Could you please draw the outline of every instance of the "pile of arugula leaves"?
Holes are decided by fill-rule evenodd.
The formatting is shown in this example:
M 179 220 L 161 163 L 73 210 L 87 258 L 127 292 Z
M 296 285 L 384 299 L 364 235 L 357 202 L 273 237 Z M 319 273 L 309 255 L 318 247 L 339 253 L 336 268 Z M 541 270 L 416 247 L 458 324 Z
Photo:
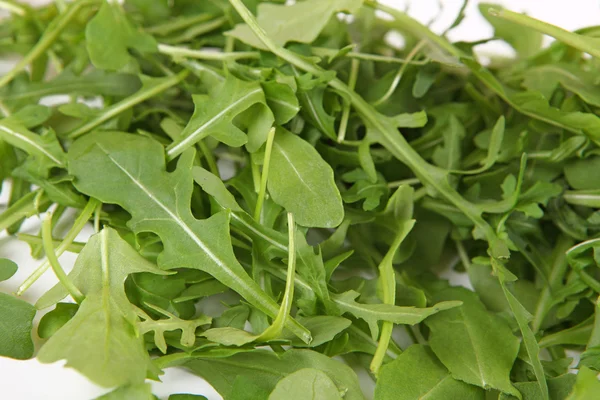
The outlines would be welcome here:
M 116 389 L 100 399 L 154 399 L 146 379 L 158 380 L 164 368 L 183 367 L 206 380 L 227 400 L 361 399 L 374 396 L 359 385 L 356 371 L 369 372 L 376 400 L 449 399 L 584 400 L 599 397 L 600 345 L 600 81 L 600 29 L 594 26 L 573 33 L 486 3 L 479 10 L 494 28 L 494 37 L 514 47 L 514 58 L 495 58 L 484 67 L 472 50 L 484 41 L 452 43 L 403 13 L 369 0 L 301 0 L 286 5 L 284 0 L 192 0 L 58 1 L 37 10 L 11 0 L 1 0 L 0 7 L 12 13 L 0 23 L 1 57 L 20 55 L 19 61 L 0 80 L 0 180 L 10 193 L 8 205 L 0 215 L 0 229 L 28 243 L 40 264 L 14 294 L 0 293 L 0 355 L 49 363 L 62 360 L 98 385 Z M 44 274 L 55 274 L 59 282 L 32 305 L 18 298 Z M 0 258 L 0 280 L 8 280 L 18 270 L 14 262 Z M 79 253 L 74 267 L 67 275 L 57 257 L 66 252 Z M 447 271 L 468 275 L 469 288 L 450 285 Z M 38 231 L 22 231 L 22 221 L 37 214 L 43 219 Z M 89 222 L 97 232 L 84 244 L 74 239 Z M 201 395 L 173 394 L 169 400 L 200 399 Z M 387 39 L 399 31 L 404 39 L 401 48 Z M 44 339 L 40 349 L 34 349 L 32 334 Z M 543 34 L 558 39 L 543 49 Z M 47 312 L 34 329 L 33 318 L 41 311 Z M 460 24 L 465 4 L 449 30 Z

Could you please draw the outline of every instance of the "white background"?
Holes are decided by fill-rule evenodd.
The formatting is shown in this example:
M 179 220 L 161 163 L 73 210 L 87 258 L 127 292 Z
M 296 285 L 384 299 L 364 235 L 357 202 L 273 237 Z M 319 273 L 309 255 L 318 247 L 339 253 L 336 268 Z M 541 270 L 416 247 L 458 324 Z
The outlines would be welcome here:
M 72 369 L 63 368 L 63 363 L 48 365 L 39 364 L 36 360 L 19 361 L 0 357 L 0 399 L 29 400 L 90 400 L 108 391 L 92 384 Z M 535 17 L 570 30 L 592 25 L 600 24 L 600 2 L 596 0 L 505 0 L 495 2 L 515 11 L 523 11 Z M 162 379 L 162 383 L 152 382 L 153 392 L 162 399 L 166 399 L 170 393 L 186 393 L 203 394 L 211 400 L 222 399 L 211 387 L 199 378 L 183 370 L 177 369 L 168 369 Z M 19 272 L 7 282 L 0 282 L 0 292 L 13 293 L 23 280 L 40 262 L 29 258 L 29 246 L 0 233 L 0 257 L 10 258 L 19 264 Z M 408 9 L 409 14 L 423 22 L 428 22 L 438 13 L 439 3 L 443 5 L 442 15 L 430 26 L 434 31 L 440 33 L 453 21 L 462 1 L 458 0 L 414 0 Z M 492 36 L 492 29 L 478 13 L 476 5 L 482 1 L 471 1 L 464 22 L 448 34 L 451 40 L 466 40 L 471 41 Z M 46 290 L 57 282 L 55 278 L 49 271 L 22 297 L 32 303 Z M 482 54 L 494 53 L 511 54 L 510 48 L 502 43 L 494 42 L 477 49 Z M 31 218 L 25 225 L 26 233 L 37 233 L 39 225 L 37 218 Z M 381 0 L 381 2 L 405 10 L 410 2 L 401 0 Z M 74 262 L 74 256 L 66 253 L 60 260 L 67 270 Z M 7 192 L 5 189 L 0 197 L 0 212 L 6 208 Z M 30 4 L 48 3 L 43 0 L 30 0 Z M 361 380 L 367 388 L 372 387 L 367 378 Z M 79 239 L 83 240 L 90 231 L 86 231 Z M 38 348 L 40 343 L 39 339 L 35 338 Z M 36 323 L 43 313 L 39 312 Z M 0 75 L 3 66 L 0 61 Z

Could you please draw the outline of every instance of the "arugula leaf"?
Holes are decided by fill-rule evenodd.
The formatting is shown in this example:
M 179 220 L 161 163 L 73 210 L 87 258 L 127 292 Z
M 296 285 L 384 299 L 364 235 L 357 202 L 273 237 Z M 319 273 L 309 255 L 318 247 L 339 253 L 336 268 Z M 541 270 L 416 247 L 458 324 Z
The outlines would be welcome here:
M 465 289 L 457 288 L 451 288 L 440 292 L 433 297 L 435 301 L 451 300 L 459 300 L 463 302 L 461 306 L 430 317 L 426 321 L 427 326 L 431 329 L 429 344 L 436 355 L 451 373 L 454 378 L 486 389 L 493 388 L 500 391 L 521 398 L 520 393 L 512 386 L 509 376 L 510 371 L 519 350 L 519 340 L 512 333 L 509 327 L 503 320 L 487 311 L 475 294 Z M 494 350 L 500 345 L 504 350 L 501 354 Z
M 128 20 L 119 3 L 103 2 L 99 11 L 87 25 L 85 32 L 87 49 L 94 66 L 101 69 L 118 70 L 122 68 L 132 59 L 128 50 L 134 49 L 143 53 L 157 52 L 157 45 L 153 37 L 140 31 Z
M 152 231 L 159 235 L 163 241 L 165 249 L 159 258 L 159 264 L 164 269 L 184 267 L 203 270 L 237 292 L 252 304 L 272 316 L 276 315 L 278 307 L 247 274 L 235 258 L 231 247 L 228 226 L 229 215 L 223 212 L 201 221 L 194 218 L 190 209 L 190 199 L 192 188 L 191 164 L 193 155 L 190 150 L 180 158 L 176 172 L 170 173 L 166 171 L 163 150 L 159 143 L 147 138 L 116 132 L 104 132 L 85 136 L 76 142 L 69 153 L 69 171 L 76 179 L 74 183 L 78 189 L 107 203 L 118 204 L 133 214 L 133 219 L 127 224 L 135 231 Z M 306 330 L 290 319 L 285 325 L 308 341 L 309 335 Z M 171 182 L 177 182 L 172 191 L 164 192 L 161 188 L 171 186 Z M 96 164 L 97 168 L 91 168 L 91 164 Z M 140 169 L 143 164 L 148 167 Z
M 67 359 L 67 365 L 76 369 L 98 384 L 107 387 L 112 387 L 143 382 L 150 366 L 150 359 L 143 346 L 142 338 L 136 334 L 137 315 L 126 297 L 123 284 L 126 276 L 132 273 L 142 272 L 165 273 L 144 259 L 111 228 L 105 228 L 99 233 L 93 236 L 78 256 L 75 266 L 69 277 L 75 286 L 82 292 L 85 297 L 74 317 L 61 327 L 42 347 L 38 355 L 38 361 L 45 363 L 51 363 L 63 359 Z M 59 284 L 46 293 L 37 303 L 41 305 L 51 304 L 67 296 L 66 288 Z
M 339 11 L 347 11 L 354 12 L 361 6 L 362 0 L 308 0 L 288 6 L 266 3 L 258 5 L 258 20 L 260 25 L 264 27 L 268 34 L 277 44 L 282 45 L 292 41 L 296 42 L 309 43 L 314 41 L 333 15 Z M 251 28 L 244 24 L 240 24 L 227 34 L 236 38 L 254 47 L 266 49 L 260 39 L 256 37 Z
M 338 226 L 343 220 L 344 212 L 340 194 L 335 184 L 331 168 L 307 142 L 283 129 L 278 129 L 275 135 L 271 160 L 271 168 L 267 185 L 270 194 L 275 202 L 294 214 L 299 225 L 310 227 L 332 228 Z
M 18 359 L 28 359 L 32 357 L 34 353 L 34 344 L 31 335 L 33 322 L 36 312 L 35 308 L 25 301 L 15 298 L 7 294 L 0 293 L 0 320 L 4 321 L 0 326 L 0 356 L 3 356 Z M 6 323 L 10 320 L 10 324 Z
M 369 325 L 372 337 L 375 341 L 379 335 L 378 321 L 388 321 L 397 324 L 403 324 L 414 325 L 439 312 L 451 309 L 460 306 L 460 302 L 454 301 L 441 302 L 432 307 L 427 308 L 402 307 L 389 304 L 362 304 L 355 301 L 361 293 L 351 290 L 338 295 L 332 295 L 333 300 L 342 313 L 349 313 L 366 321 Z
M 323 372 L 317 369 L 305 368 L 292 373 L 279 381 L 269 396 L 269 400 L 297 399 L 326 400 L 341 400 L 342 398 L 339 390 L 331 379 Z M 311 393 L 310 397 L 307 397 L 307 393 Z
M 17 272 L 18 268 L 17 264 L 11 260 L 4 258 L 0 258 L 0 282 L 3 281 L 10 279 L 13 275 Z
M 256 152 L 266 141 L 268 131 L 273 123 L 273 115 L 267 107 L 263 91 L 259 83 L 242 81 L 230 75 L 221 85 L 215 87 L 209 95 L 193 95 L 195 109 L 194 114 L 181 134 L 181 139 L 170 145 L 167 150 L 168 155 L 171 159 L 182 153 L 188 148 L 204 138 L 211 135 L 216 139 L 230 146 L 237 147 L 246 144 L 249 152 Z M 248 133 L 247 137 L 234 123 L 234 117 L 250 109 L 253 113 L 252 121 L 248 125 Z M 252 106 L 260 104 L 264 107 L 258 108 Z
M 444 366 L 427 346 L 421 345 L 412 345 L 397 358 L 393 361 L 383 366 L 378 376 L 378 380 L 375 390 L 375 400 L 382 400 L 392 399 L 397 400 L 407 400 L 420 399 L 428 397 L 435 398 L 458 398 L 485 399 L 485 392 L 481 389 L 453 378 Z M 414 381 L 419 381 L 419 385 L 413 385 Z

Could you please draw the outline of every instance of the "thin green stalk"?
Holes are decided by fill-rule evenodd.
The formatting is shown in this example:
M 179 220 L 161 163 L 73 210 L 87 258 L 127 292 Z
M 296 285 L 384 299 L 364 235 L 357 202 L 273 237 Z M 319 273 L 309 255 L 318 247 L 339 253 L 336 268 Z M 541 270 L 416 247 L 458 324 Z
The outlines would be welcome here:
M 342 143 L 345 139 L 351 108 L 350 101 L 344 100 L 342 116 L 338 132 L 338 143 Z M 353 59 L 351 63 L 350 76 L 349 75 L 348 85 L 351 90 L 354 90 L 357 80 L 360 63 L 357 59 Z
M 401 67 L 397 72 L 394 77 L 392 83 L 386 92 L 380 98 L 373 102 L 373 106 L 378 106 L 382 104 L 390 98 L 397 88 L 403 75 L 407 68 L 409 64 L 405 63 Z M 412 60 L 427 43 L 423 38 L 410 52 L 407 57 L 408 60 Z
M 197 144 L 201 151 L 201 152 L 205 159 L 208 167 L 211 172 L 218 177 L 220 177 L 220 175 L 218 167 L 213 154 L 208 147 L 204 141 L 205 140 L 200 140 Z
M 411 179 L 407 179 L 389 182 L 387 184 L 388 188 L 396 188 L 403 185 L 416 185 L 420 184 L 420 180 L 417 178 L 409 178 Z
M 102 208 L 102 203 L 100 202 L 98 202 L 98 204 L 94 212 L 94 230 L 97 234 L 100 230 L 100 219 Z
M 0 88 L 2 88 L 16 77 L 18 73 L 25 69 L 31 63 L 44 53 L 55 42 L 58 37 L 71 21 L 83 7 L 92 4 L 97 3 L 97 0 L 82 0 L 71 3 L 67 10 L 52 21 L 40 39 L 27 55 L 16 64 L 10 71 L 0 78 Z
M 359 60 L 371 61 L 378 62 L 396 64 L 424 65 L 429 63 L 431 60 L 427 59 L 423 60 L 410 60 L 403 58 L 385 56 L 377 54 L 373 54 L 357 52 L 350 52 L 343 55 L 343 57 Z M 338 50 L 326 48 L 316 47 L 312 47 L 312 51 L 315 55 L 320 57 L 331 56 L 335 56 L 338 54 Z
M 289 237 L 288 250 L 288 264 L 285 291 L 279 311 L 271 326 L 260 335 L 257 341 L 266 341 L 274 339 L 280 336 L 284 323 L 288 318 L 291 311 L 294 292 L 295 280 L 296 255 L 295 244 L 296 227 L 293 214 L 289 212 L 287 213 L 288 225 L 288 233 Z
M 396 278 L 393 266 L 393 258 L 402 242 L 406 237 L 414 224 L 414 220 L 403 225 L 398 231 L 394 240 L 388 251 L 379 265 L 379 281 L 382 292 L 382 299 L 384 304 L 388 304 L 395 305 L 396 291 Z M 378 343 L 377 347 L 370 366 L 370 370 L 377 376 L 382 364 L 390 342 L 394 324 L 389 321 L 383 321 Z
M 178 35 L 174 37 L 168 37 L 164 40 L 169 43 L 176 43 L 189 42 L 200 36 L 215 30 L 223 26 L 227 22 L 227 18 L 221 17 L 213 20 L 209 21 L 203 23 L 195 24 Z
M 59 246 L 55 250 L 56 257 L 59 257 L 67 250 L 92 216 L 95 210 L 98 205 L 99 201 L 93 198 L 90 198 L 87 204 L 75 221 L 72 227 L 63 239 Z M 50 266 L 49 262 L 45 261 L 21 284 L 16 293 L 17 295 L 21 295 L 33 285 L 43 274 Z
M 157 85 L 149 88 L 140 90 L 131 96 L 105 109 L 102 114 L 97 116 L 85 124 L 67 134 L 67 138 L 74 139 L 92 130 L 108 120 L 118 115 L 128 109 L 176 85 L 184 79 L 186 78 L 189 73 L 188 71 L 182 71 L 179 74 L 165 78 L 164 81 Z
M 379 135 L 378 141 L 385 147 L 397 158 L 403 162 L 424 182 L 445 198 L 467 216 L 484 235 L 490 244 L 492 255 L 496 257 L 509 257 L 508 247 L 497 237 L 493 228 L 483 219 L 481 210 L 475 205 L 465 199 L 450 185 L 445 177 L 447 172 L 428 163 L 411 147 L 403 136 L 399 134 L 396 128 L 385 123 L 377 111 L 359 95 L 338 79 L 334 78 L 327 83 L 348 97 L 354 108 L 368 125 Z M 255 17 L 246 7 L 241 0 L 229 0 L 232 5 L 257 36 L 271 52 L 295 66 L 316 76 L 323 76 L 323 71 L 318 67 L 290 51 L 275 44 L 258 24 Z
M 258 59 L 261 55 L 257 52 L 223 52 L 200 50 L 195 50 L 187 48 L 167 45 L 165 44 L 159 44 L 158 47 L 159 52 L 174 57 L 184 57 L 202 60 L 219 61 L 228 61 L 244 59 Z
M 260 187 L 256 204 L 254 215 L 254 219 L 259 222 L 262 211 L 262 209 L 266 195 L 269 170 L 272 148 L 276 130 L 275 126 L 269 131 L 266 143 L 265 153 L 263 163 L 262 173 L 260 183 Z
M 39 189 L 29 193 L 21 198 L 5 210 L 0 216 L 0 232 L 6 229 L 23 218 L 32 216 L 38 213 L 51 203 L 43 190 Z
M 522 14 L 503 9 L 497 9 L 491 8 L 489 11 L 490 15 L 513 22 L 520 25 L 531 28 L 537 31 L 555 38 L 559 41 L 591 55 L 600 59 L 600 46 L 598 46 L 595 39 L 574 33 L 568 31 L 556 26 Z
M 60 282 L 71 296 L 78 304 L 82 302 L 84 298 L 83 294 L 79 290 L 72 282 L 63 269 L 56 255 L 52 240 L 52 213 L 48 213 L 42 224 L 42 241 L 45 253 L 49 263 Z
M 2 0 L 0 0 L 0 9 L 6 10 L 11 13 L 21 16 L 25 16 L 27 14 L 27 10 L 24 8 L 18 5 L 8 1 Z
M 18 233 L 17 238 L 22 241 L 31 245 L 36 245 L 43 246 L 42 240 L 41 236 L 37 236 L 29 234 Z M 79 242 L 74 242 L 69 245 L 69 247 L 65 250 L 72 253 L 78 253 L 82 250 L 85 243 Z M 63 239 L 58 239 L 52 238 L 53 247 L 60 245 Z
M 199 14 L 184 18 L 180 18 L 173 21 L 169 20 L 167 22 L 148 27 L 143 29 L 148 33 L 159 35 L 166 35 L 175 31 L 184 29 L 190 26 L 210 20 L 213 16 L 210 14 Z

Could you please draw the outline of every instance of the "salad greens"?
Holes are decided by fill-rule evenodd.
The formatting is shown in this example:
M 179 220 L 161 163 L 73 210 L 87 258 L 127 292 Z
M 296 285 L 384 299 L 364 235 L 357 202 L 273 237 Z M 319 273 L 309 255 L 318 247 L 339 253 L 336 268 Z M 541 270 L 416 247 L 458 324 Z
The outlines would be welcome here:
M 0 294 L 0 356 L 51 363 L 61 360 L 96 384 L 113 390 L 99 399 L 155 399 L 147 379 L 157 381 L 166 368 L 183 367 L 207 381 L 225 399 L 475 399 L 568 400 L 596 398 L 600 389 L 600 179 L 600 87 L 594 72 L 600 65 L 597 26 L 570 32 L 492 4 L 479 4 L 480 13 L 493 26 L 494 36 L 479 42 L 450 43 L 445 34 L 462 22 L 467 2 L 446 32 L 439 36 L 405 13 L 370 0 L 210 0 L 57 1 L 39 9 L 7 0 L 0 7 L 11 15 L 0 21 L 0 55 L 21 57 L 0 79 L 0 180 L 8 202 L 0 215 L 0 230 L 28 244 L 39 265 L 23 282 L 15 282 L 16 263 L 0 257 L 0 279 L 19 289 Z M 474 50 L 478 44 L 499 39 L 511 45 L 516 55 L 483 64 Z M 20 298 L 43 274 L 54 274 L 58 282 L 32 305 Z M 66 272 L 58 258 L 65 252 L 78 253 L 74 267 Z M 40 216 L 39 231 L 22 228 L 25 219 Z M 169 400 L 202 399 L 202 394 L 175 393 Z M 85 243 L 75 240 L 88 224 L 95 232 Z M 403 36 L 403 47 L 387 39 L 397 32 Z M 557 40 L 543 48 L 543 34 Z

